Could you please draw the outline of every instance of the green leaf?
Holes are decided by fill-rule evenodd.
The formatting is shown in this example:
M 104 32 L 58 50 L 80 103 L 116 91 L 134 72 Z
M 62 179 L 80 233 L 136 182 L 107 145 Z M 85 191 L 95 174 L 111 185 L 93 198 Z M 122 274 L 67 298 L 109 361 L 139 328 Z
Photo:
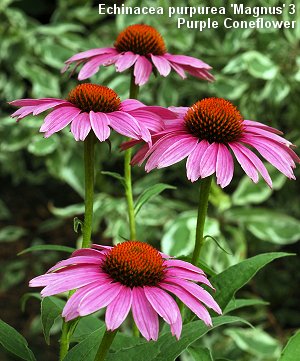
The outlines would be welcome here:
M 228 304 L 224 310 L 223 312 L 224 314 L 229 313 L 236 310 L 244 307 L 262 305 L 268 305 L 269 303 L 260 299 L 232 299 Z
M 74 332 L 71 337 L 71 342 L 80 342 L 87 338 L 90 334 L 96 330 L 97 330 L 104 326 L 104 322 L 95 316 L 94 315 L 90 315 L 85 317 L 79 318 L 79 321 Z
M 287 344 L 284 348 L 283 350 L 280 358 L 279 361 L 294 361 L 299 360 L 300 350 L 300 330 L 298 330 L 289 340 Z
M 101 171 L 101 174 L 107 175 L 112 177 L 120 181 L 123 186 L 125 187 L 125 178 L 118 173 L 114 172 L 105 171 Z
M 142 193 L 138 198 L 134 206 L 135 211 L 135 215 L 137 215 L 143 205 L 150 200 L 150 199 L 159 194 L 166 189 L 176 189 L 176 187 L 167 184 L 161 183 L 157 183 L 159 184 L 156 184 L 143 191 Z
M 73 217 L 77 215 L 85 213 L 84 212 L 84 204 L 80 203 L 76 204 L 74 204 L 63 208 L 59 208 L 55 207 L 52 205 L 49 206 L 51 213 L 58 217 L 69 218 L 69 217 Z
M 201 321 L 195 321 L 185 325 L 183 327 L 181 338 L 177 341 L 175 337 L 172 336 L 169 330 L 159 337 L 158 341 L 154 342 L 144 342 L 141 344 L 130 347 L 123 347 L 120 351 L 108 354 L 106 361 L 151 361 L 173 361 L 184 351 L 202 336 L 216 328 L 223 325 L 238 322 L 244 322 L 241 318 L 229 316 L 222 316 L 213 318 L 213 327 L 208 327 Z M 89 359 L 84 361 L 91 361 Z
M 55 245 L 51 245 L 47 244 L 49 245 L 38 245 L 30 247 L 18 253 L 17 256 L 22 255 L 26 253 L 38 251 L 58 251 L 71 253 L 75 251 L 75 248 L 70 247 L 66 246 Z
M 267 209 L 259 208 L 251 208 L 247 209 L 233 209 L 227 212 L 232 220 L 238 221 L 245 224 L 246 228 L 256 237 L 264 241 L 282 245 L 296 243 L 300 238 L 300 221 L 294 218 L 278 212 L 271 211 Z
M 105 326 L 103 325 L 102 327 L 97 329 L 91 333 L 90 332 L 89 336 L 72 348 L 67 354 L 63 360 L 64 361 L 93 361 L 102 338 L 105 330 Z
M 278 69 L 277 65 L 276 65 L 265 55 L 257 51 L 252 50 L 247 52 L 243 54 L 244 60 L 245 62 L 246 60 L 248 70 L 251 75 L 256 78 L 265 79 L 265 80 L 272 79 L 277 75 Z
M 26 234 L 27 233 L 26 230 L 20 227 L 14 226 L 7 226 L 0 230 L 0 242 L 12 242 L 16 241 Z
M 13 328 L 6 323 L 0 319 L 0 343 L 6 350 L 24 360 L 29 361 L 34 361 L 36 360 L 32 351 L 28 348 L 28 344 L 25 338 Z
M 58 145 L 58 141 L 55 134 L 51 137 L 47 138 L 43 138 L 41 135 L 37 137 L 34 137 L 28 146 L 28 151 L 33 154 L 37 156 L 44 156 L 50 154 L 56 149 Z
M 281 257 L 290 256 L 291 254 L 281 252 L 268 253 L 261 254 L 245 260 L 235 265 L 230 267 L 221 273 L 213 277 L 211 280 L 212 283 L 216 289 L 216 293 L 214 295 L 215 299 L 221 308 L 223 310 L 238 290 L 251 280 L 256 273 L 267 264 L 276 259 Z
M 193 357 L 194 361 L 213 361 L 212 355 L 209 349 L 207 348 L 203 348 L 192 346 L 187 349 L 190 355 Z
M 236 344 L 240 349 L 258 357 L 278 358 L 280 350 L 279 342 L 264 331 L 257 328 L 250 329 L 234 328 L 228 328 L 223 332 L 228 336 L 232 338 Z
M 65 302 L 57 297 L 52 296 L 50 297 L 46 297 L 42 299 L 41 306 L 41 319 L 43 331 L 46 343 L 49 345 L 50 343 L 50 331 L 56 319 L 61 316 L 62 310 L 65 304 Z

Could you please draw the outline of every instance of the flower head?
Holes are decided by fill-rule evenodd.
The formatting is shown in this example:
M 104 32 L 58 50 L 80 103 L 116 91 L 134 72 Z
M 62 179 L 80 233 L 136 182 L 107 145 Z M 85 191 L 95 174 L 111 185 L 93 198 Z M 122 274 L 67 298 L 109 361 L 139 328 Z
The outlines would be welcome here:
M 30 287 L 45 287 L 41 293 L 43 297 L 57 294 L 74 289 L 77 289 L 65 305 L 62 315 L 68 321 L 80 316 L 85 316 L 106 307 L 105 321 L 107 329 L 113 331 L 121 325 L 131 310 L 136 324 L 142 335 L 148 340 L 157 340 L 159 331 L 159 315 L 170 325 L 172 334 L 179 338 L 181 333 L 182 323 L 180 311 L 170 292 L 176 296 L 201 319 L 208 325 L 212 325 L 211 318 L 206 308 L 207 306 L 221 315 L 221 309 L 211 295 L 195 282 L 202 283 L 213 288 L 203 271 L 189 263 L 171 258 L 159 252 L 151 246 L 145 243 L 136 241 L 127 241 L 114 247 L 93 245 L 93 249 L 82 249 L 75 251 L 69 259 L 59 262 L 45 274 L 37 277 L 30 281 Z
M 122 72 L 134 66 L 135 84 L 142 85 L 147 82 L 154 67 L 164 77 L 168 76 L 172 69 L 179 74 L 180 77 L 185 78 L 185 71 L 196 77 L 210 81 L 215 79 L 208 71 L 212 68 L 202 61 L 193 57 L 182 55 L 173 55 L 167 52 L 164 40 L 160 33 L 152 26 L 140 24 L 136 24 L 127 27 L 118 35 L 113 47 L 92 49 L 77 54 L 68 59 L 65 66 L 61 72 L 65 72 L 72 64 L 76 64 L 74 69 L 83 64 L 77 79 L 82 80 L 90 77 L 96 73 L 101 65 L 105 66 L 115 64 L 117 72 Z
M 293 144 L 280 136 L 281 132 L 264 124 L 250 120 L 245 120 L 235 106 L 227 100 L 216 98 L 207 98 L 197 102 L 189 108 L 179 107 L 180 108 L 170 107 L 177 114 L 175 119 L 166 122 L 166 129 L 153 135 L 152 140 L 153 146 L 144 145 L 133 158 L 132 164 L 141 164 L 148 158 L 145 168 L 148 172 L 155 168 L 163 168 L 176 163 L 187 157 L 186 169 L 188 179 L 194 182 L 200 178 L 204 178 L 216 173 L 217 183 L 222 187 L 227 186 L 232 180 L 234 169 L 234 156 L 245 172 L 254 182 L 258 182 L 260 173 L 269 186 L 272 187 L 272 182 L 267 170 L 260 159 L 249 147 L 253 147 L 260 155 L 290 179 L 295 179 L 293 169 L 300 159 L 292 149 Z M 123 149 L 136 145 L 136 140 L 123 144 Z
M 123 135 L 135 139 L 142 139 L 147 142 L 151 141 L 150 132 L 156 132 L 164 129 L 164 124 L 162 118 L 168 117 L 172 113 L 168 110 L 161 107 L 148 107 L 136 100 L 132 99 L 121 101 L 117 93 L 108 87 L 89 83 L 86 83 L 78 85 L 70 91 L 67 99 L 48 98 L 36 99 L 21 99 L 10 102 L 11 105 L 22 107 L 11 115 L 19 120 L 31 114 L 37 115 L 47 110 L 52 109 L 50 113 L 45 117 L 44 122 L 39 131 L 45 133 L 46 138 L 59 131 L 71 124 L 71 131 L 77 141 L 84 140 L 92 129 L 96 136 L 101 141 L 105 141 L 110 135 L 110 128 Z

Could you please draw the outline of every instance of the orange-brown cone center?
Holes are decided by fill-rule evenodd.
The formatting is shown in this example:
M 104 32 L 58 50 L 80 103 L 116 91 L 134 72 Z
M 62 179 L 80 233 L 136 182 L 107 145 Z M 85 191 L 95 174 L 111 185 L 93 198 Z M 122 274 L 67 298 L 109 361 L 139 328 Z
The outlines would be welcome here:
M 71 90 L 68 96 L 67 100 L 76 106 L 84 112 L 88 112 L 92 111 L 97 112 L 103 112 L 107 113 L 119 110 L 121 101 L 117 94 L 111 89 L 107 87 L 99 85 L 86 83 L 75 86 L 75 88 Z
M 243 117 L 234 105 L 230 102 L 221 98 L 207 98 L 193 104 L 187 112 L 184 119 L 186 127 L 190 133 L 196 136 L 200 139 L 204 139 L 211 143 L 215 142 L 220 143 L 226 143 L 238 140 L 242 133 L 243 129 Z
M 158 251 L 151 246 L 145 243 L 136 241 L 127 241 L 117 245 L 110 251 L 102 267 L 104 271 L 112 277 L 116 281 L 128 287 L 149 286 L 154 286 L 163 278 L 164 274 L 163 258 Z
M 114 45 L 116 49 L 120 52 L 125 52 L 130 51 L 136 54 L 143 55 L 151 54 L 156 55 L 162 55 L 166 53 L 166 49 L 164 41 L 160 33 L 153 27 L 148 25 L 137 24 L 129 26 L 122 31 L 118 36 Z

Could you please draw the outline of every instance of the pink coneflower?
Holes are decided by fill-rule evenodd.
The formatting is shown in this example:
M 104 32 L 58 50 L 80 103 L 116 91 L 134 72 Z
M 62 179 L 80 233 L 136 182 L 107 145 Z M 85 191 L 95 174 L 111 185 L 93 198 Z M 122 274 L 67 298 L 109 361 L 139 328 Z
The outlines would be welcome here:
M 205 305 L 221 315 L 221 309 L 210 294 L 195 282 L 202 283 L 213 288 L 203 271 L 189 263 L 171 258 L 159 252 L 151 246 L 145 243 L 136 241 L 127 241 L 114 247 L 93 245 L 94 249 L 81 249 L 74 252 L 71 258 L 59 262 L 46 273 L 30 281 L 30 287 L 45 287 L 40 294 L 44 297 L 75 289 L 76 291 L 67 302 L 63 310 L 62 316 L 68 321 L 81 316 L 85 316 L 95 312 L 102 308 L 107 307 L 105 317 L 106 326 L 108 331 L 113 331 L 121 325 L 131 310 L 136 324 L 142 335 L 148 340 L 157 340 L 159 331 L 159 315 L 169 324 L 173 335 L 178 339 L 181 333 L 182 325 L 181 315 L 177 304 L 170 294 L 174 294 L 201 319 L 208 325 L 213 325 Z
M 78 85 L 71 91 L 66 99 L 49 98 L 35 99 L 21 99 L 10 102 L 11 105 L 22 107 L 11 115 L 19 120 L 31 114 L 37 115 L 47 110 L 52 108 L 52 111 L 45 117 L 44 122 L 40 129 L 46 138 L 68 126 L 71 122 L 71 131 L 76 141 L 84 140 L 92 129 L 96 136 L 101 141 L 105 141 L 110 135 L 110 127 L 122 135 L 136 139 L 142 139 L 147 142 L 151 141 L 150 132 L 156 132 L 163 129 L 164 125 L 161 118 L 172 115 L 170 111 L 161 107 L 148 107 L 136 100 L 132 99 L 121 101 L 117 94 L 112 89 L 99 85 L 86 83 Z
M 182 78 L 186 78 L 185 71 L 196 77 L 211 81 L 215 79 L 208 71 L 212 68 L 202 61 L 193 57 L 182 55 L 173 55 L 168 53 L 163 39 L 160 33 L 154 27 L 147 25 L 138 24 L 129 26 L 119 34 L 113 47 L 93 49 L 76 54 L 67 60 L 62 72 L 65 72 L 71 64 L 75 63 L 75 69 L 80 65 L 84 64 L 79 73 L 78 79 L 82 80 L 90 77 L 96 73 L 101 65 L 108 65 L 115 64 L 117 71 L 122 72 L 134 66 L 135 85 L 144 85 L 148 80 L 154 67 L 161 75 L 165 77 L 170 73 L 171 69 L 175 70 Z
M 300 159 L 291 148 L 292 144 L 281 136 L 281 132 L 273 128 L 252 120 L 245 120 L 235 106 L 227 100 L 216 98 L 208 98 L 197 102 L 189 108 L 172 108 L 178 118 L 168 122 L 165 130 L 154 135 L 152 139 L 154 144 L 149 150 L 149 145 L 144 145 L 137 153 L 133 159 L 131 164 L 140 164 L 148 157 L 145 168 L 147 172 L 155 168 L 163 168 L 176 163 L 187 157 L 186 169 L 188 179 L 193 182 L 201 178 L 205 178 L 216 172 L 217 183 L 222 187 L 227 186 L 232 180 L 234 169 L 234 155 L 245 172 L 254 182 L 258 182 L 260 173 L 268 185 L 272 188 L 272 181 L 265 166 L 258 157 L 248 146 L 252 146 L 265 159 L 290 179 L 295 179 L 293 172 L 295 165 Z M 133 141 L 123 145 L 124 149 L 137 143 Z

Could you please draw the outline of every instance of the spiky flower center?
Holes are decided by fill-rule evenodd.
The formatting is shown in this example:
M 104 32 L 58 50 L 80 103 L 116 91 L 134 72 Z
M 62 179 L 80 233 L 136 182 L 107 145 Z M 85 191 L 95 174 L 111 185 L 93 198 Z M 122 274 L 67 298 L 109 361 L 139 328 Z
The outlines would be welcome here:
M 190 133 L 202 139 L 206 140 L 210 143 L 216 142 L 217 143 L 226 143 L 238 140 L 242 133 L 243 129 L 243 117 L 234 105 L 230 102 L 221 98 L 207 98 L 193 104 L 187 112 L 184 119 L 186 127 Z
M 80 84 L 71 90 L 67 98 L 68 101 L 75 105 L 84 112 L 91 112 L 89 111 L 109 113 L 116 111 L 120 109 L 121 101 L 117 94 L 111 89 L 107 87 L 99 85 L 88 83 Z
M 114 45 L 116 49 L 120 52 L 125 52 L 130 51 L 136 54 L 143 55 L 151 54 L 156 55 L 162 55 L 166 53 L 166 49 L 164 41 L 160 33 L 153 27 L 148 25 L 137 24 L 129 26 L 122 31 L 118 36 Z
M 108 274 L 116 281 L 128 287 L 149 286 L 157 285 L 159 281 L 161 281 L 164 275 L 164 270 L 163 259 L 159 252 L 151 246 L 145 243 L 136 241 L 126 241 L 126 242 L 119 244 L 113 248 L 107 256 L 102 268 Z

